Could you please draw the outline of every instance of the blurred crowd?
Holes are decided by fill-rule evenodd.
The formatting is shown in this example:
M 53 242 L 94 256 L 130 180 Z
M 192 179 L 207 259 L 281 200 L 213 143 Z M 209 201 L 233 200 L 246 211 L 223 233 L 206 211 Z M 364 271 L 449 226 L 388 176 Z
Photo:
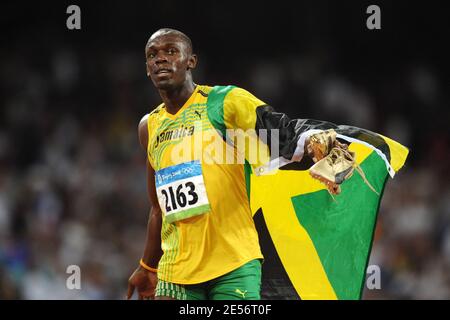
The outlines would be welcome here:
M 29 51 L 18 45 L 0 53 L 0 299 L 124 299 L 126 291 L 127 279 L 136 266 L 143 250 L 149 204 L 146 196 L 145 155 L 138 143 L 137 125 L 141 117 L 159 103 L 159 97 L 145 73 L 143 48 L 146 39 L 142 39 L 140 51 L 127 48 L 113 50 L 78 46 L 59 45 L 35 55 L 42 47 L 34 46 L 35 51 Z M 231 68 L 216 66 L 214 52 L 200 57 L 200 64 L 193 77 L 201 84 L 234 84 L 245 88 L 280 111 L 285 112 L 293 118 L 314 118 L 358 126 L 381 133 L 410 147 L 411 154 L 404 169 L 387 185 L 381 205 L 370 264 L 379 265 L 381 272 L 381 289 L 364 290 L 364 299 L 450 299 L 450 186 L 448 176 L 450 160 L 448 125 L 448 84 L 433 61 L 423 59 L 384 69 L 355 70 L 347 67 L 352 63 L 333 59 L 327 48 L 319 46 L 300 54 L 234 61 Z M 81 269 L 81 290 L 67 290 L 68 265 L 78 265 Z M 262 296 L 281 299 L 293 297 L 280 289 L 276 295 L 264 291 Z M 277 290 L 275 281 L 270 289 L 264 290 Z

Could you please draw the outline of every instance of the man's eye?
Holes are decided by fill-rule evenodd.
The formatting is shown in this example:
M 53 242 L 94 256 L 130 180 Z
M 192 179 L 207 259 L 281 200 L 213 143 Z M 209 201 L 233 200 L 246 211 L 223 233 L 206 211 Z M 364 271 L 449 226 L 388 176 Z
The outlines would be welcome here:
M 148 56 L 148 58 L 152 58 L 151 59 L 155 57 L 155 54 L 153 53 L 149 53 Z
M 172 55 L 176 53 L 176 50 L 174 49 L 169 49 L 168 52 L 168 54 Z

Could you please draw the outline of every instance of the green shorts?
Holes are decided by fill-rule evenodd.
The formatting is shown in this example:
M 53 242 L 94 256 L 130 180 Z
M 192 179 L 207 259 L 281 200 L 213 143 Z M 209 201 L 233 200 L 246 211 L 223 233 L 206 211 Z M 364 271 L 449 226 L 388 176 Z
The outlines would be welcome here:
M 156 296 L 161 296 L 170 297 L 179 300 L 260 300 L 261 278 L 261 261 L 255 259 L 232 271 L 224 275 L 206 282 L 192 285 L 185 285 L 170 283 L 159 279 L 156 289 Z

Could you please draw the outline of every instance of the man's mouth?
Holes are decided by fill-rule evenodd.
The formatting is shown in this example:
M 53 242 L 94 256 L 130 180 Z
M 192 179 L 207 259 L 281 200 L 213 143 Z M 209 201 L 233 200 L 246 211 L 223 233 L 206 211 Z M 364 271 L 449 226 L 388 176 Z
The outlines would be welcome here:
M 173 72 L 169 69 L 162 68 L 160 69 L 155 72 L 155 74 L 160 75 L 162 75 L 171 73 Z

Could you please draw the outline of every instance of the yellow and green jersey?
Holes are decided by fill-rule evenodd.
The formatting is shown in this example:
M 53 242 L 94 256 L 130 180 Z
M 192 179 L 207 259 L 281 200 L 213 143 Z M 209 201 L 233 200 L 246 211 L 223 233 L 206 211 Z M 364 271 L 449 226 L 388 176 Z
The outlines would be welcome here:
M 210 140 L 220 144 L 223 150 L 229 150 L 229 146 L 223 136 L 224 130 L 235 128 L 255 128 L 256 118 L 255 109 L 265 104 L 243 89 L 230 86 L 226 87 L 211 87 L 198 85 L 192 95 L 175 115 L 168 113 L 162 104 L 148 115 L 148 159 L 155 172 L 155 179 L 158 199 L 163 213 L 161 240 L 163 253 L 158 266 L 158 277 L 164 281 L 182 284 L 192 284 L 204 282 L 227 273 L 254 259 L 262 259 L 258 238 L 251 212 L 246 187 L 246 163 L 224 163 L 214 156 L 218 149 L 211 148 Z M 237 153 L 234 147 L 231 152 L 236 159 Z

